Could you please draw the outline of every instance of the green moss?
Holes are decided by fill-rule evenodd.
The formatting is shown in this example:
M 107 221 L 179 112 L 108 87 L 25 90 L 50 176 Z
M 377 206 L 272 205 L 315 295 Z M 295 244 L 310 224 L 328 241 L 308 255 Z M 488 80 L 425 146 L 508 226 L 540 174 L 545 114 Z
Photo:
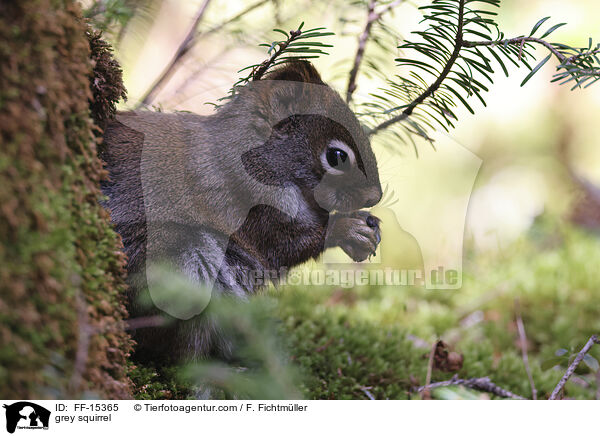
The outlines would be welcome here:
M 309 398 L 365 398 L 364 387 L 376 398 L 408 398 L 411 386 L 425 384 L 428 348 L 416 348 L 406 335 L 411 334 L 431 342 L 441 337 L 464 356 L 464 365 L 457 374 L 462 378 L 489 377 L 498 385 L 525 397 L 531 397 L 530 387 L 518 344 L 515 303 L 518 298 L 528 340 L 530 365 L 540 399 L 548 396 L 566 369 L 565 362 L 559 367 L 542 369 L 543 364 L 554 356 L 558 349 L 579 350 L 591 335 L 600 331 L 600 314 L 597 266 L 600 262 L 600 245 L 595 237 L 580 230 L 570 228 L 560 221 L 539 222 L 529 236 L 510 247 L 510 257 L 503 253 L 470 259 L 463 288 L 458 291 L 429 291 L 415 288 L 359 287 L 348 290 L 328 288 L 287 288 L 277 293 L 283 335 L 287 340 L 295 362 L 306 375 L 305 396 Z M 578 383 L 567 383 L 566 395 L 572 398 L 595 398 L 597 385 L 593 370 L 583 364 L 578 370 Z M 434 370 L 432 381 L 448 380 L 453 374 Z M 596 346 L 589 355 L 600 359 L 600 349 Z M 474 313 L 479 321 L 471 325 L 465 322 Z
M 96 127 L 92 122 L 89 106 L 94 97 L 90 90 L 90 79 L 95 73 L 85 26 L 80 16 L 79 6 L 73 1 L 27 0 L 2 4 L 0 18 L 0 130 L 1 139 L 0 168 L 0 275 L 0 396 L 7 398 L 74 397 L 91 390 L 94 395 L 115 398 L 129 396 L 129 385 L 124 366 L 131 342 L 123 330 L 122 319 L 126 315 L 121 299 L 124 288 L 124 257 L 119 253 L 120 240 L 111 228 L 108 215 L 98 204 L 100 179 L 106 175 L 96 154 Z M 109 311 L 100 311 L 95 308 L 100 302 L 108 307 Z M 104 102 L 115 101 L 118 96 L 111 92 Z M 89 346 L 82 348 L 82 339 L 88 339 Z
M 280 320 L 276 330 L 288 356 L 288 365 L 301 373 L 300 390 L 306 399 L 367 399 L 369 395 L 379 399 L 404 399 L 421 397 L 410 393 L 413 387 L 425 384 L 430 348 L 427 344 L 441 338 L 454 350 L 463 355 L 463 367 L 455 372 L 432 371 L 432 382 L 448 380 L 455 374 L 462 378 L 488 377 L 499 386 L 527 398 L 531 397 L 531 390 L 518 341 L 515 300 L 519 301 L 520 312 L 527 332 L 530 365 L 539 398 L 547 398 L 565 371 L 571 353 L 577 352 L 592 334 L 600 332 L 600 311 L 596 269 L 600 261 L 600 246 L 596 237 L 557 220 L 543 220 L 527 236 L 506 250 L 511 254 L 499 253 L 468 258 L 463 289 L 456 291 L 431 291 L 408 287 L 399 288 L 368 286 L 345 289 L 330 287 L 288 287 L 269 292 L 279 303 L 273 306 L 272 298 L 253 297 L 251 304 L 269 311 L 271 317 Z M 164 391 L 190 393 L 181 389 L 180 372 L 177 368 L 141 370 L 145 377 L 133 376 L 137 386 L 136 397 L 142 399 L 164 399 Z M 565 394 L 568 398 L 594 399 L 598 386 L 595 371 L 584 363 L 576 370 L 575 381 L 567 382 Z M 433 398 L 496 398 L 492 395 L 451 387 L 433 391 Z M 276 377 L 272 370 L 259 378 L 261 386 L 275 383 Z M 210 379 L 211 370 L 197 372 L 199 384 Z M 245 346 L 257 350 L 262 348 L 248 336 Z M 238 387 L 248 385 L 230 383 L 229 397 L 234 396 Z M 264 399 L 266 392 L 254 389 L 249 396 Z M 589 356 L 600 360 L 600 347 L 594 347 Z M 567 350 L 560 362 L 556 362 L 556 351 Z M 279 391 L 275 391 L 279 399 L 286 396 Z
M 179 368 L 175 367 L 167 367 L 156 369 L 155 367 L 130 364 L 129 369 L 129 374 L 134 386 L 134 395 L 136 399 L 143 400 L 155 400 L 159 399 L 163 400 L 176 399 L 193 399 L 193 391 L 189 384 L 182 382 L 178 374 Z

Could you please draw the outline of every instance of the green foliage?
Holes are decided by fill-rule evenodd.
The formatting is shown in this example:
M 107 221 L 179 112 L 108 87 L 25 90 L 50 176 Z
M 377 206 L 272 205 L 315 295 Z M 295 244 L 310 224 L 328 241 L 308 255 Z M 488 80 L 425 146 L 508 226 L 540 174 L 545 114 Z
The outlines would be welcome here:
M 270 297 L 258 296 L 248 301 L 214 296 L 210 304 L 201 316 L 210 317 L 212 323 L 218 327 L 220 333 L 228 340 L 234 353 L 227 360 L 212 358 L 179 366 L 158 366 L 134 364 L 130 366 L 129 375 L 135 386 L 134 394 L 137 399 L 187 399 L 192 398 L 229 399 L 287 399 L 300 398 L 301 394 L 298 389 L 298 375 L 296 369 L 289 365 L 289 359 L 278 333 L 278 323 L 275 319 L 275 302 Z M 177 289 L 166 289 L 167 293 L 175 293 Z
M 141 400 L 160 400 L 183 399 L 194 399 L 192 386 L 182 381 L 178 374 L 181 368 L 176 367 L 164 367 L 156 368 L 147 365 L 143 366 L 129 363 L 128 374 L 134 386 L 133 393 L 136 399 Z
M 537 22 L 527 37 L 506 38 L 495 20 L 498 13 L 493 9 L 500 7 L 500 0 L 433 0 L 428 4 L 419 8 L 423 13 L 422 24 L 426 29 L 412 32 L 418 38 L 414 41 L 407 40 L 397 47 L 394 43 L 401 38 L 397 31 L 386 21 L 384 12 L 394 12 L 389 2 L 381 2 L 382 12 L 373 12 L 377 16 L 368 28 L 367 39 L 380 49 L 378 55 L 372 50 L 357 59 L 357 65 L 364 64 L 360 71 L 368 77 L 378 77 L 386 82 L 386 87 L 371 95 L 371 99 L 358 104 L 357 110 L 372 135 L 385 131 L 394 139 L 414 145 L 413 134 L 430 139 L 427 132 L 440 128 L 447 131 L 456 125 L 459 106 L 475 114 L 472 98 L 486 106 L 484 95 L 493 83 L 497 67 L 509 76 L 509 65 L 529 70 L 522 82 L 523 87 L 553 56 L 559 63 L 553 82 L 573 84 L 573 89 L 587 87 L 600 80 L 600 45 L 593 46 L 591 38 L 587 47 L 573 47 L 560 43 L 552 43 L 545 40 L 566 23 L 561 23 L 545 28 L 549 16 Z M 239 87 L 262 76 L 268 69 L 285 61 L 293 55 L 307 59 L 326 54 L 321 48 L 330 46 L 314 39 L 332 34 L 321 33 L 322 27 L 301 33 L 301 27 L 288 33 L 280 29 L 274 29 L 287 38 L 260 45 L 268 48 L 269 59 L 246 67 L 239 71 L 252 70 L 247 76 L 239 79 L 232 88 L 229 96 L 221 100 L 231 98 Z M 380 74 L 387 59 L 391 58 L 398 49 L 403 55 L 394 59 L 401 73 L 389 80 Z M 545 48 L 550 53 L 536 64 L 535 46 Z M 292 42 L 296 39 L 311 37 L 311 42 Z M 352 6 L 365 7 L 365 2 L 353 2 Z M 373 20 L 371 12 L 367 19 Z
M 104 32 L 111 32 L 116 27 L 122 28 L 127 25 L 128 21 L 133 17 L 135 2 L 126 0 L 94 0 L 89 7 L 84 10 L 84 17 L 91 20 L 95 29 Z
M 600 80 L 600 43 L 594 47 L 592 38 L 590 38 L 588 48 L 575 48 L 562 44 L 555 43 L 554 45 L 558 51 L 566 58 L 557 69 L 558 71 L 553 78 L 553 82 L 559 82 L 559 84 L 573 84 L 571 89 L 582 88 L 587 88 Z
M 293 362 L 301 368 L 305 377 L 303 388 L 305 396 L 312 399 L 367 399 L 366 389 L 376 399 L 397 398 L 406 398 L 414 378 L 423 380 L 427 371 L 427 350 L 416 350 L 406 336 L 406 330 L 392 325 L 378 326 L 352 315 L 350 308 L 329 307 L 334 290 L 328 288 L 312 289 L 284 289 L 280 296 L 280 315 L 283 320 L 283 333 L 292 351 Z M 338 291 L 355 295 L 364 292 L 364 290 Z
M 296 386 L 297 381 L 295 371 L 289 364 L 289 360 L 283 349 L 274 318 L 274 301 L 264 297 L 258 297 L 246 302 L 235 299 L 213 297 L 207 312 L 203 315 L 210 316 L 219 327 L 226 337 L 231 340 L 233 355 L 227 362 L 212 360 L 190 364 L 184 370 L 181 375 L 183 379 L 196 386 L 199 391 L 212 398 L 281 399 L 301 398 Z

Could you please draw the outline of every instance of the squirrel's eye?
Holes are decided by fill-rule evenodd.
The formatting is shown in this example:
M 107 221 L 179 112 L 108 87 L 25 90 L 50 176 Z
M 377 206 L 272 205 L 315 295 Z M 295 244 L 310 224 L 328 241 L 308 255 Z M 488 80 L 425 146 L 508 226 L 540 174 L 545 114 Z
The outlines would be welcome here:
M 344 151 L 340 149 L 336 148 L 329 148 L 326 153 L 326 158 L 329 165 L 333 168 L 335 168 L 346 162 L 348 158 L 348 154 Z

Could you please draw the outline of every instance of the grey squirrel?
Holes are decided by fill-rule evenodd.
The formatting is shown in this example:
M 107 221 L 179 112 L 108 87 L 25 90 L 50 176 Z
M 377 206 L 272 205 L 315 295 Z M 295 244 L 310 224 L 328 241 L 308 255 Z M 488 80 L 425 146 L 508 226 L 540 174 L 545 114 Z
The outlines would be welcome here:
M 367 136 L 352 111 L 336 92 L 324 83 L 315 68 L 308 61 L 293 61 L 285 63 L 263 78 L 242 88 L 236 96 L 208 117 L 188 113 L 130 112 L 121 114 L 106 127 L 101 155 L 109 171 L 109 180 L 102 186 L 114 224 L 123 241 L 128 262 L 130 316 L 134 318 L 164 314 L 158 307 L 140 303 L 148 294 L 148 262 L 166 262 L 196 284 L 211 283 L 218 294 L 245 298 L 265 285 L 244 280 L 254 271 L 282 271 L 319 256 L 326 248 L 340 246 L 354 261 L 362 261 L 375 251 L 380 241 L 379 219 L 361 209 L 374 206 L 382 197 L 376 161 Z M 169 325 L 135 330 L 134 337 L 138 344 L 137 355 L 144 359 L 196 359 L 215 354 L 224 357 L 231 355 L 231 344 L 221 333 L 217 324 L 206 313 L 193 316 L 175 317 Z

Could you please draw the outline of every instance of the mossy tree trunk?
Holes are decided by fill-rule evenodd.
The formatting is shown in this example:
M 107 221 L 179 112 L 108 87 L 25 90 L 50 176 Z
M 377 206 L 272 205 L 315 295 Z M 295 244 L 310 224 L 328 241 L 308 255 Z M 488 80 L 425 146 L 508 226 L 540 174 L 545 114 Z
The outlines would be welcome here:
M 98 56 L 91 56 L 90 47 L 97 49 L 98 37 L 90 33 L 82 20 L 79 5 L 69 0 L 21 0 L 0 2 L 0 398 L 76 398 L 86 393 L 106 398 L 127 398 L 130 392 L 126 371 L 126 358 L 131 346 L 123 327 L 124 260 L 119 239 L 111 228 L 108 214 L 99 205 L 99 182 L 105 174 L 96 152 L 96 135 L 99 131 L 91 116 L 90 103 L 97 104 L 95 111 L 109 111 L 123 93 L 119 68 L 108 73 L 109 80 L 118 80 L 116 93 L 109 94 L 104 102 L 100 97 L 106 78 L 93 76 L 102 68 L 113 68 L 112 64 L 99 65 Z M 106 112 L 93 115 L 97 121 L 106 118 Z

